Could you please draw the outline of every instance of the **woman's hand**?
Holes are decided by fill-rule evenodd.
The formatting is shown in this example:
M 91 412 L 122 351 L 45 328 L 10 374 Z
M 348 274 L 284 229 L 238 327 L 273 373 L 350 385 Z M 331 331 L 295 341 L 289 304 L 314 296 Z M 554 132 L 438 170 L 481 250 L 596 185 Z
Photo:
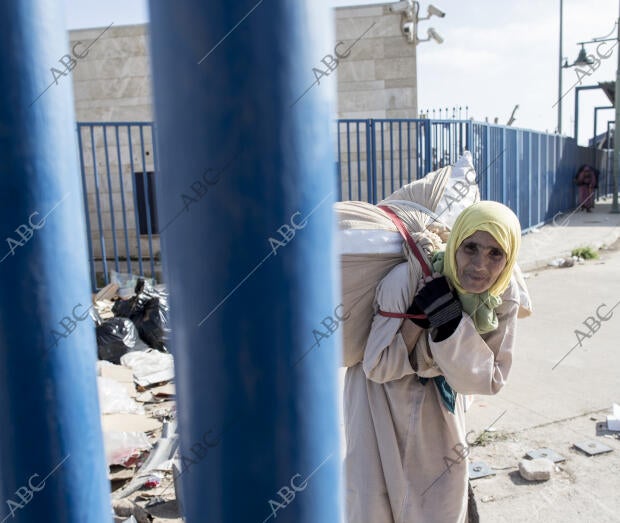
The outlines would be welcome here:
M 431 327 L 438 327 L 461 317 L 462 313 L 462 308 L 459 299 L 451 288 L 445 276 L 439 275 L 433 275 L 436 277 L 429 277 L 425 280 L 425 284 L 416 295 L 414 299 L 413 305 L 420 309 L 427 315 L 429 323 Z

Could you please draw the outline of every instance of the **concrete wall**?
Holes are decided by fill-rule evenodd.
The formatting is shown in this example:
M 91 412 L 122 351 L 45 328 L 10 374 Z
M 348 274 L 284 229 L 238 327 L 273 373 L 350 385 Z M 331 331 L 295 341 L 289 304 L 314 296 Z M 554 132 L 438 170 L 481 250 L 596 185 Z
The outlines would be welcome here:
M 336 37 L 337 41 L 342 40 L 349 46 L 374 23 L 375 24 L 362 39 L 352 47 L 350 56 L 341 62 L 338 68 L 338 97 L 337 110 L 339 118 L 417 118 L 416 45 L 407 43 L 401 32 L 401 15 L 387 12 L 386 3 L 377 5 L 339 8 L 335 9 Z
M 76 117 L 78 121 L 112 122 L 117 121 L 153 121 L 152 91 L 150 72 L 150 59 L 148 49 L 148 25 L 136 25 L 134 26 L 112 26 L 101 35 L 104 28 L 69 31 L 71 48 L 78 40 L 89 46 L 100 35 L 99 39 L 88 49 L 88 55 L 79 60 L 72 73 L 73 77 Z M 77 46 L 78 52 L 82 52 L 83 46 Z

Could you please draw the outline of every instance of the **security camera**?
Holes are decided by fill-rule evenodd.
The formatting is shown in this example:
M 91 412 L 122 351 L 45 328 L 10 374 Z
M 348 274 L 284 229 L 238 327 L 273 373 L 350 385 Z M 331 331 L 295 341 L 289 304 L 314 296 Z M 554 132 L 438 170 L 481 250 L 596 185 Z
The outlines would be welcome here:
M 408 42 L 413 42 L 415 39 L 415 27 L 414 22 L 406 22 L 402 24 L 402 31 Z
M 427 34 L 430 40 L 431 38 L 434 40 L 439 44 L 443 43 L 443 38 L 436 32 L 434 28 L 429 28 L 427 32 Z
M 442 18 L 445 17 L 445 12 L 442 11 L 433 5 L 431 3 L 428 7 L 428 13 L 429 17 L 433 15 L 437 16 Z
M 403 13 L 409 10 L 413 9 L 413 0 L 404 0 L 391 4 L 390 4 L 388 8 L 390 12 L 395 13 Z

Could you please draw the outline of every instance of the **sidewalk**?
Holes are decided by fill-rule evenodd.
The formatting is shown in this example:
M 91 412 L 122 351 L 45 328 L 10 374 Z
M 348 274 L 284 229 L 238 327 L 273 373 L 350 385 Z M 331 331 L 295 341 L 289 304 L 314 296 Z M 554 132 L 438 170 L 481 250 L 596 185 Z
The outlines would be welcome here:
M 597 435 L 596 422 L 605 420 L 613 402 L 620 403 L 620 353 L 618 349 L 620 336 L 620 245 L 620 214 L 609 214 L 610 204 L 597 203 L 593 213 L 578 212 L 557 217 L 556 222 L 524 236 L 519 263 L 526 274 L 526 281 L 532 298 L 534 313 L 531 317 L 518 320 L 513 363 L 507 383 L 496 396 L 477 396 L 467 415 L 467 429 L 479 436 L 491 423 L 494 431 L 484 433 L 488 446 L 472 446 L 470 460 L 483 460 L 493 469 L 495 476 L 472 480 L 481 520 L 514 523 L 545 520 L 550 523 L 569 521 L 620 522 L 620 437 Z M 549 481 L 529 483 L 521 479 L 516 466 L 527 451 L 548 447 L 566 458 Z M 568 268 L 545 268 L 550 260 L 569 255 L 572 248 L 589 246 L 594 248 L 606 246 L 599 253 L 599 258 Z M 590 457 L 574 448 L 574 443 L 593 440 L 611 447 L 613 452 Z
M 558 214 L 552 222 L 528 232 L 522 236 L 522 245 L 518 261 L 523 273 L 544 267 L 553 259 L 570 256 L 571 250 L 575 248 L 588 246 L 597 249 L 604 245 L 608 246 L 615 242 L 620 236 L 620 214 L 610 214 L 611 198 L 607 198 L 606 202 L 601 199 L 595 206 L 592 212 L 588 213 L 580 209 L 564 214 Z

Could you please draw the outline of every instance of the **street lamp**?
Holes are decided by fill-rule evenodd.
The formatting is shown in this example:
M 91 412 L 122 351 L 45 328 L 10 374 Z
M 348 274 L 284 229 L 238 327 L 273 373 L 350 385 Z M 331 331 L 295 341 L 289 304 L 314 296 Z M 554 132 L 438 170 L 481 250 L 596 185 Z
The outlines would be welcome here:
M 572 67 L 590 65 L 594 64 L 594 60 L 588 57 L 585 50 L 584 45 L 586 43 L 592 43 L 600 41 L 598 40 L 594 40 L 587 42 L 580 42 L 581 48 L 579 52 L 578 56 L 574 63 L 569 65 L 566 58 L 563 66 L 562 64 L 562 68 L 568 68 Z

